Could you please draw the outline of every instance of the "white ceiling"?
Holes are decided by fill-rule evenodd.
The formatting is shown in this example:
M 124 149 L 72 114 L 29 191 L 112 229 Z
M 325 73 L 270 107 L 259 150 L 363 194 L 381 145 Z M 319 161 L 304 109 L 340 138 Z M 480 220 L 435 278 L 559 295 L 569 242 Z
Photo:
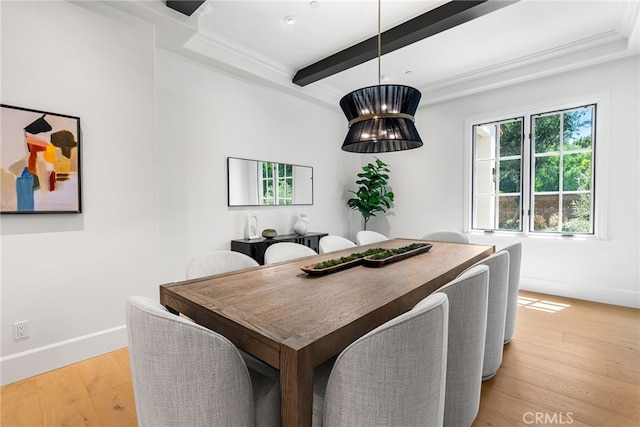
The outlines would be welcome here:
M 386 55 L 381 58 L 382 74 L 389 77 L 383 83 L 408 84 L 423 92 L 422 105 L 499 86 L 615 59 L 638 53 L 640 43 L 639 26 L 640 0 L 621 1 L 561 0 L 521 0 L 491 13 Z M 156 25 L 156 44 L 161 47 L 221 69 L 318 102 L 336 106 L 343 94 L 378 82 L 378 64 L 376 59 L 303 87 L 293 84 L 292 79 L 297 70 L 377 34 L 378 1 L 374 0 L 317 0 L 313 6 L 310 0 L 271 1 L 267 0 L 208 0 L 190 18 L 165 6 L 165 0 L 124 1 L 76 2 L 105 13 L 124 12 Z M 382 32 L 441 5 L 445 1 L 381 0 Z M 297 24 L 290 26 L 283 21 L 286 16 L 295 16 Z

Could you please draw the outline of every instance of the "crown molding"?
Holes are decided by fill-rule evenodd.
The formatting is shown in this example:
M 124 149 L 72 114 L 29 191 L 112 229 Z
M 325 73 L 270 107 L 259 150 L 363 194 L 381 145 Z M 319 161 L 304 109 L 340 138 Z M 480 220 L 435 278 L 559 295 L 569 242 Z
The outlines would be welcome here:
M 168 8 L 160 1 L 86 1 L 70 0 L 75 4 L 124 22 L 123 16 L 135 17 L 138 23 L 147 23 L 146 27 L 153 31 L 156 46 L 238 78 L 275 89 L 325 107 L 339 111 L 338 101 L 344 94 L 321 81 L 302 87 L 291 82 L 296 71 L 270 58 L 233 41 L 200 27 L 197 13 L 189 17 Z M 459 97 L 494 89 L 632 55 L 638 54 L 640 43 L 639 21 L 640 1 L 627 1 L 623 10 L 618 29 L 558 47 L 443 79 L 417 87 L 423 94 L 420 107 L 430 105 Z
M 227 72 L 239 75 L 246 79 L 282 90 L 290 94 L 333 108 L 338 108 L 338 99 L 344 94 L 339 94 L 328 86 L 321 83 L 303 88 L 292 83 L 292 78 L 294 70 L 277 61 L 210 31 L 201 30 L 187 41 L 176 53 L 186 54 L 192 58 L 196 57 L 201 61 L 222 69 Z
M 581 40 L 564 46 L 495 65 L 435 82 L 432 84 L 419 86 L 423 96 L 420 108 L 461 97 L 512 85 L 607 62 L 639 54 L 637 50 L 628 50 L 628 39 L 615 32 L 607 32 L 595 37 Z

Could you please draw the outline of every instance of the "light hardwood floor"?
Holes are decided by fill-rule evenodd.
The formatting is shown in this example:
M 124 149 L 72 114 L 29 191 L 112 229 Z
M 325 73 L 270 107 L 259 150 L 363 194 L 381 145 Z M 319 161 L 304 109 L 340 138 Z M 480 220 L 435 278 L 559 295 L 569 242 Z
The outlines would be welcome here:
M 502 365 L 496 376 L 483 384 L 480 411 L 473 426 L 534 426 L 551 425 L 633 427 L 640 426 L 640 310 L 526 292 L 521 292 L 516 332 L 511 342 L 505 346 Z M 128 352 L 125 348 L 120 350 L 5 386 L 1 388 L 1 425 L 26 427 L 45 426 L 137 426 L 129 367 Z

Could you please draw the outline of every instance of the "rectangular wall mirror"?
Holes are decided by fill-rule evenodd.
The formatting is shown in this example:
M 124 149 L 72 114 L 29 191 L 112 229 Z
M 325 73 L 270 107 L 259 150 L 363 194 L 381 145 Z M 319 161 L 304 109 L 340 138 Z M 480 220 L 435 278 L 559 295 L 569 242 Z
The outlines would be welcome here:
M 229 157 L 227 162 L 228 180 L 228 206 L 296 205 L 313 205 L 313 168 L 309 166 L 304 166 L 266 161 L 245 159 Z

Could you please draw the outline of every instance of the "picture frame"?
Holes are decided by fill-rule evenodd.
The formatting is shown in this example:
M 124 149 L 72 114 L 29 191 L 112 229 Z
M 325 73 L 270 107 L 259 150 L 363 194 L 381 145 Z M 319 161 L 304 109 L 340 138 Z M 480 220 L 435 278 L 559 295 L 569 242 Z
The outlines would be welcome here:
M 80 117 L 8 105 L 0 104 L 0 214 L 71 213 L 81 213 L 81 136 Z

